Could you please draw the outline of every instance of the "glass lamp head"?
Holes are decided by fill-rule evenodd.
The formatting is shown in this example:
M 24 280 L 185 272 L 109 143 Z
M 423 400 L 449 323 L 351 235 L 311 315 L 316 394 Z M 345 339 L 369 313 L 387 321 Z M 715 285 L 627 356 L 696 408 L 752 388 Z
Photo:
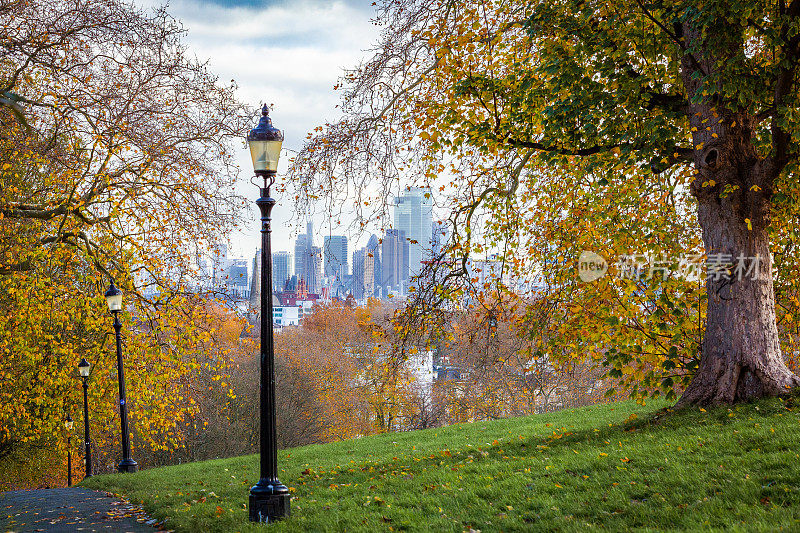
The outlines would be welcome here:
M 72 430 L 74 424 L 72 419 L 71 416 L 68 415 L 65 421 L 64 420 L 64 425 L 67 430 Z
M 122 292 L 117 288 L 112 279 L 109 289 L 106 291 L 105 296 L 108 305 L 109 311 L 113 312 L 122 310 Z
M 78 365 L 78 369 L 81 377 L 85 378 L 89 376 L 90 370 L 90 363 L 84 358 L 83 357 Z
M 273 126 L 272 122 L 269 116 L 269 107 L 265 104 L 262 109 L 262 115 L 256 128 L 252 129 L 248 135 L 247 140 L 250 150 L 254 169 L 256 173 L 268 171 L 275 172 L 277 169 L 282 143 L 284 139 L 283 133 Z

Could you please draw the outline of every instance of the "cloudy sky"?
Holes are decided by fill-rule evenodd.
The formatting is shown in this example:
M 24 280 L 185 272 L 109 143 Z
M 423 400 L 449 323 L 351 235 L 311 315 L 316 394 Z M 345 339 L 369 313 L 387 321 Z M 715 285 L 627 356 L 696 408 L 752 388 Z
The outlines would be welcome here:
M 235 80 L 239 88 L 239 99 L 254 106 L 266 102 L 275 105 L 271 115 L 276 126 L 285 131 L 284 148 L 299 150 L 307 132 L 319 125 L 337 118 L 338 93 L 332 90 L 344 68 L 351 68 L 364 58 L 378 37 L 378 29 L 371 21 L 375 15 L 371 0 L 214 0 L 171 0 L 167 10 L 187 28 L 186 43 L 199 59 L 208 59 L 211 70 L 224 82 Z M 278 198 L 279 203 L 274 212 L 273 250 L 292 250 L 293 232 L 285 230 L 291 204 Z M 256 209 L 253 205 L 251 230 L 232 236 L 231 255 L 250 258 L 260 244 L 259 225 L 255 219 Z M 251 164 L 248 152 L 243 148 L 239 164 L 243 170 L 240 193 L 254 200 L 258 191 L 248 181 Z M 316 232 L 321 245 L 321 231 L 329 232 L 329 228 L 322 228 L 319 219 Z M 280 173 L 284 170 L 289 156 L 284 152 Z M 153 5 L 159 1 L 139 0 L 140 5 Z

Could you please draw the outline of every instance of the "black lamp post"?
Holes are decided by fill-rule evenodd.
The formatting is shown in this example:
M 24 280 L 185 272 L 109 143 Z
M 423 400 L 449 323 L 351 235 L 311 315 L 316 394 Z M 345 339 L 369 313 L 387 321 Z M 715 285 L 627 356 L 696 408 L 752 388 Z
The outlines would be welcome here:
M 271 522 L 290 515 L 290 495 L 287 487 L 277 479 L 277 448 L 275 396 L 274 348 L 272 324 L 272 269 L 271 246 L 271 212 L 277 201 L 270 196 L 270 187 L 274 183 L 284 134 L 272 125 L 268 105 L 263 105 L 260 122 L 247 136 L 255 173 L 264 180 L 264 185 L 256 202 L 261 212 L 261 227 L 262 241 L 261 254 L 260 351 L 260 478 L 257 484 L 251 488 L 249 499 L 249 520 L 255 522 Z
M 112 280 L 109 288 L 105 295 L 110 312 L 114 315 L 114 327 L 116 334 L 116 344 L 119 390 L 119 397 L 123 454 L 122 460 L 118 466 L 118 472 L 136 473 L 138 465 L 131 457 L 130 450 L 126 393 L 120 334 L 122 326 L 119 320 L 119 313 L 122 308 L 122 292 L 117 288 Z
M 488 324 L 490 332 L 490 336 L 494 336 L 496 332 L 498 325 L 498 321 L 496 316 L 493 310 L 489 312 L 488 319 Z
M 92 476 L 91 454 L 88 409 L 88 380 L 90 372 L 90 363 L 83 357 L 78 365 L 79 373 L 82 380 L 84 405 L 84 436 L 85 458 L 85 479 Z
M 68 463 L 67 467 L 68 471 L 68 478 L 67 483 L 68 487 L 72 487 L 72 472 L 71 449 L 71 438 L 73 426 L 73 422 L 72 417 L 68 415 L 64 422 L 64 425 L 67 431 L 67 438 L 68 442 L 67 446 L 68 456 Z
M 489 328 L 486 349 L 486 355 L 487 361 L 491 355 L 489 352 L 492 341 L 496 336 L 498 321 L 496 316 L 494 310 L 490 310 L 487 318 L 488 330 Z M 493 356 L 497 357 L 496 352 Z

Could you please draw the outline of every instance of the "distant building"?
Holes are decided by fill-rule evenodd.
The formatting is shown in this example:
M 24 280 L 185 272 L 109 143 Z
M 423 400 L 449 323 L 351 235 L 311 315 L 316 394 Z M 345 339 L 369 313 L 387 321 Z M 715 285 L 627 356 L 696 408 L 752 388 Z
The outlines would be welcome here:
M 224 277 L 220 285 L 225 288 L 225 292 L 231 297 L 238 298 L 249 298 L 249 280 L 247 262 L 245 259 L 234 259 L 230 261 Z
M 226 281 L 230 285 L 247 286 L 249 280 L 248 271 L 246 260 L 242 259 L 233 259 L 228 269 L 228 275 Z
M 213 287 L 218 287 L 224 284 L 224 282 L 228 265 L 228 252 L 227 245 L 218 243 L 213 246 L 211 250 L 211 283 Z
M 422 261 L 426 260 L 431 251 L 432 227 L 432 210 L 433 204 L 430 189 L 414 187 L 406 191 L 400 196 L 394 198 L 394 228 L 404 232 L 409 244 L 409 276 L 414 276 L 420 273 L 422 266 Z
M 291 277 L 292 256 L 290 252 L 286 251 L 273 252 L 273 292 L 281 292 L 284 290 L 286 283 Z
M 301 309 L 303 308 L 297 306 L 283 305 L 277 297 L 273 296 L 273 325 L 281 328 L 291 326 L 296 326 L 300 325 L 301 319 Z
M 304 317 L 313 314 L 313 307 L 320 299 L 318 294 L 284 292 L 276 295 L 279 303 L 282 309 L 283 316 L 287 316 L 285 325 L 297 325 L 302 324 Z M 297 324 L 290 323 L 293 319 L 294 313 L 296 313 L 296 318 Z M 299 285 L 302 286 L 301 282 Z
M 324 237 L 323 251 L 324 265 L 324 277 L 336 277 L 340 280 L 349 273 L 348 254 L 348 240 L 346 236 L 340 236 L 335 235 Z
M 380 242 L 377 236 L 373 234 L 370 238 L 366 247 L 365 268 L 365 291 L 368 296 L 381 297 L 383 292 L 381 288 L 382 284 L 381 251 L 381 247 Z
M 432 226 L 431 251 L 432 259 L 437 260 L 443 252 L 449 238 L 449 230 L 446 221 L 435 221 Z
M 322 269 L 322 248 L 317 246 L 311 246 L 307 259 L 307 268 L 305 273 L 307 286 L 309 292 L 317 294 L 321 293 Z
M 486 259 L 468 260 L 467 267 L 469 277 L 476 281 L 476 286 L 483 286 L 487 283 L 491 285 L 500 281 L 509 281 L 504 279 L 503 262 L 499 257 L 490 257 Z
M 365 268 L 366 248 L 362 248 L 353 252 L 352 267 L 353 269 L 351 281 L 351 290 L 352 294 L 356 300 L 364 300 L 366 292 L 365 282 Z
M 384 287 L 384 294 L 400 291 L 403 283 L 408 280 L 408 261 L 409 243 L 405 236 L 405 232 L 397 229 L 388 229 L 381 243 L 381 286 Z
M 249 304 L 251 312 L 260 307 L 260 298 L 261 282 L 260 278 L 261 274 L 260 272 L 261 256 L 260 250 L 257 250 L 252 262 L 252 272 L 250 286 Z
M 319 293 L 321 288 L 322 274 L 322 248 L 313 246 L 313 224 L 308 221 L 306 233 L 298 235 L 295 242 L 294 265 L 294 272 L 298 280 L 304 280 L 309 292 L 315 293 Z

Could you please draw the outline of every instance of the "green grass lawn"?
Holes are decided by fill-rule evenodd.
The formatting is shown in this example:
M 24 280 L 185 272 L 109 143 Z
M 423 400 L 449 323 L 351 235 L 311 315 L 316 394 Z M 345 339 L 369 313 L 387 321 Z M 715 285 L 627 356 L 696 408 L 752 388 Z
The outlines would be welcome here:
M 409 530 L 460 531 L 583 531 L 588 529 L 715 530 L 729 529 L 753 531 L 800 530 L 800 399 L 793 398 L 704 411 L 665 412 L 663 402 L 643 406 L 626 402 L 522 418 L 473 423 L 416 432 L 389 434 L 279 451 L 280 479 L 292 490 L 292 517 L 268 527 L 270 531 L 372 531 Z M 175 531 L 265 531 L 263 526 L 248 523 L 246 505 L 249 487 L 257 481 L 257 456 L 250 456 L 148 470 L 137 474 L 96 476 L 82 485 L 125 495 Z

